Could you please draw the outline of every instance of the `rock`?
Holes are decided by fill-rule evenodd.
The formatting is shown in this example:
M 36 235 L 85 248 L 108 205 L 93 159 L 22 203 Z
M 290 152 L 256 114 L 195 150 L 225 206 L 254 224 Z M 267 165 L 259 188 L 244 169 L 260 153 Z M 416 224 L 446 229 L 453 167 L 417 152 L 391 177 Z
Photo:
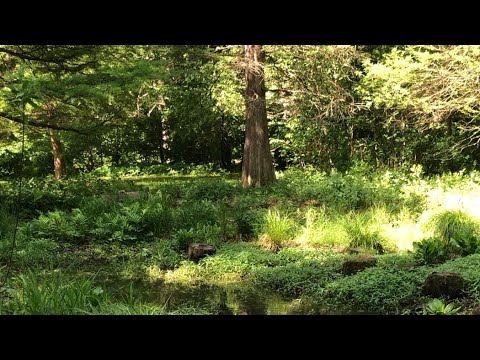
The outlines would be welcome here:
M 261 247 L 273 253 L 278 253 L 279 249 L 280 251 L 280 246 L 268 236 L 262 236 L 261 240 L 260 238 L 260 243 Z
M 188 249 L 187 256 L 188 259 L 196 262 L 208 255 L 212 255 L 216 253 L 216 249 L 213 245 L 194 243 L 196 244 L 191 244 Z
M 373 245 L 373 248 L 377 251 L 378 255 L 379 253 L 380 255 L 385 253 L 385 251 L 383 247 L 379 242 L 375 242 Z
M 114 202 L 121 201 L 129 199 L 135 200 L 140 198 L 141 196 L 140 192 L 137 191 L 133 192 L 129 192 L 122 190 L 121 190 L 116 193 L 112 194 L 104 194 L 100 196 L 105 200 L 111 201 Z
M 370 256 L 364 256 L 352 259 L 351 259 L 344 262 L 342 268 L 342 273 L 345 275 L 350 275 L 363 270 L 369 267 L 372 267 L 376 265 L 377 261 L 378 260 L 374 257 Z
M 348 251 L 349 254 L 353 254 L 357 255 L 364 252 L 364 250 L 360 248 L 349 248 Z
M 448 272 L 434 272 L 428 276 L 423 286 L 423 293 L 434 297 L 438 297 L 445 296 L 451 298 L 456 298 L 460 296 L 462 292 L 464 284 L 464 280 L 462 276 L 458 273 Z
M 470 314 L 473 315 L 480 315 L 480 305 L 479 305 L 475 307 L 471 310 Z
M 117 199 L 120 200 L 131 199 L 135 200 L 140 198 L 140 192 L 136 191 L 129 192 L 122 190 L 117 193 Z

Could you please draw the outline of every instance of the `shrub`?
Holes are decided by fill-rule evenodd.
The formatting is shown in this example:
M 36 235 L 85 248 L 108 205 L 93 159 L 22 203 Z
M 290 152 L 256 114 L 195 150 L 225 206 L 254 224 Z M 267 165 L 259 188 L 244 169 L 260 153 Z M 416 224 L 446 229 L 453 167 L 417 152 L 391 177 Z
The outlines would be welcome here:
M 464 256 L 478 252 L 480 249 L 480 240 L 479 233 L 480 229 L 478 221 L 464 211 L 458 210 L 443 210 L 433 214 L 429 220 L 425 224 L 425 228 L 433 233 L 434 238 L 430 238 L 414 244 L 415 251 L 421 262 L 429 264 L 431 263 L 442 262 L 456 255 L 460 255 Z
M 25 225 L 22 229 L 22 235 L 25 236 L 29 231 L 33 237 L 40 238 L 51 239 L 62 242 L 75 242 L 79 243 L 84 241 L 89 228 L 89 220 L 79 209 L 75 209 L 71 214 L 59 210 L 53 211 L 40 215 L 38 219 L 31 221 L 29 228 Z

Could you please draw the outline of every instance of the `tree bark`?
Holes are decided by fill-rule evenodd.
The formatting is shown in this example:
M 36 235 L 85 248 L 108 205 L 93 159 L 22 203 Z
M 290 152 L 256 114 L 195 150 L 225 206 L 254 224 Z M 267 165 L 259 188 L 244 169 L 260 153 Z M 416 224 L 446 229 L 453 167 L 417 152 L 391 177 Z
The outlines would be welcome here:
M 253 186 L 258 187 L 269 184 L 275 180 L 275 176 L 272 156 L 270 150 L 266 108 L 265 93 L 264 71 L 263 67 L 265 56 L 261 45 L 245 45 L 245 60 L 246 92 L 245 96 L 246 104 L 246 124 L 244 150 L 242 166 L 242 187 L 248 187 Z
M 52 128 L 49 128 L 50 141 L 51 143 L 54 160 L 54 169 L 55 179 L 60 179 L 65 176 L 65 163 L 63 155 L 63 146 L 60 139 Z

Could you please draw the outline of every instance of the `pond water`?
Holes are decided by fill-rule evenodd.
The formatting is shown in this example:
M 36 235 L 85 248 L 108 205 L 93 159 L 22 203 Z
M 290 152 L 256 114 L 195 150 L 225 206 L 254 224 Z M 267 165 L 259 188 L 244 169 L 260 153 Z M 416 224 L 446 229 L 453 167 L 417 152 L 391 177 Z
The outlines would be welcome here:
M 153 284 L 140 281 L 105 284 L 105 286 L 112 295 L 119 300 L 128 297 L 129 292 L 146 303 L 163 306 L 166 310 L 176 310 L 184 308 L 207 309 L 211 312 L 223 315 L 290 315 L 313 314 L 322 314 L 326 313 L 298 300 L 285 299 L 277 294 L 254 288 L 250 286 L 238 285 L 215 286 L 211 285 L 189 286 L 178 284 L 157 283 Z

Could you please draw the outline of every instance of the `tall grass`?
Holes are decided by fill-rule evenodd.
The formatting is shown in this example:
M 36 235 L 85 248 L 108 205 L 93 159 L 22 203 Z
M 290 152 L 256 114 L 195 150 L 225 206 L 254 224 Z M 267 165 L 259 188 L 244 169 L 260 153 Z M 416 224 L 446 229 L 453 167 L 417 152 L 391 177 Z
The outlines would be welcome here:
M 350 214 L 346 216 L 342 222 L 344 228 L 348 235 L 350 239 L 349 246 L 353 248 L 360 247 L 371 249 L 378 246 L 382 244 L 382 238 L 379 231 L 372 226 L 370 217 L 368 215 L 360 214 Z
M 295 240 L 296 243 L 303 245 L 315 247 L 330 246 L 347 246 L 349 242 L 348 235 L 341 223 L 341 218 L 335 215 L 331 216 L 328 216 L 323 208 L 319 210 L 310 208 L 305 212 L 304 219 L 304 224 L 301 228 L 298 235 Z
M 447 243 L 452 239 L 456 239 L 456 240 L 473 236 L 479 233 L 480 227 L 480 222 L 467 213 L 461 210 L 457 210 L 447 209 L 434 213 L 425 225 L 426 229 L 431 231 L 434 237 L 441 239 L 443 242 Z
M 102 289 L 94 286 L 92 277 L 88 278 L 72 279 L 67 278 L 63 273 L 56 271 L 49 275 L 42 277 L 37 274 L 32 270 L 28 270 L 23 274 L 18 275 L 15 280 L 15 286 L 17 290 L 15 294 L 13 307 L 14 313 L 20 314 L 39 315 L 46 315 L 55 314 L 59 315 L 78 314 L 89 312 L 101 302 L 105 300 Z
M 14 216 L 5 210 L 0 208 L 0 241 L 9 238 L 13 230 L 13 226 L 15 222 Z
M 256 224 L 256 232 L 260 240 L 266 240 L 271 241 L 278 245 L 282 245 L 286 242 L 294 239 L 297 229 L 297 223 L 287 214 L 283 214 L 277 208 L 268 209 L 260 223 Z

